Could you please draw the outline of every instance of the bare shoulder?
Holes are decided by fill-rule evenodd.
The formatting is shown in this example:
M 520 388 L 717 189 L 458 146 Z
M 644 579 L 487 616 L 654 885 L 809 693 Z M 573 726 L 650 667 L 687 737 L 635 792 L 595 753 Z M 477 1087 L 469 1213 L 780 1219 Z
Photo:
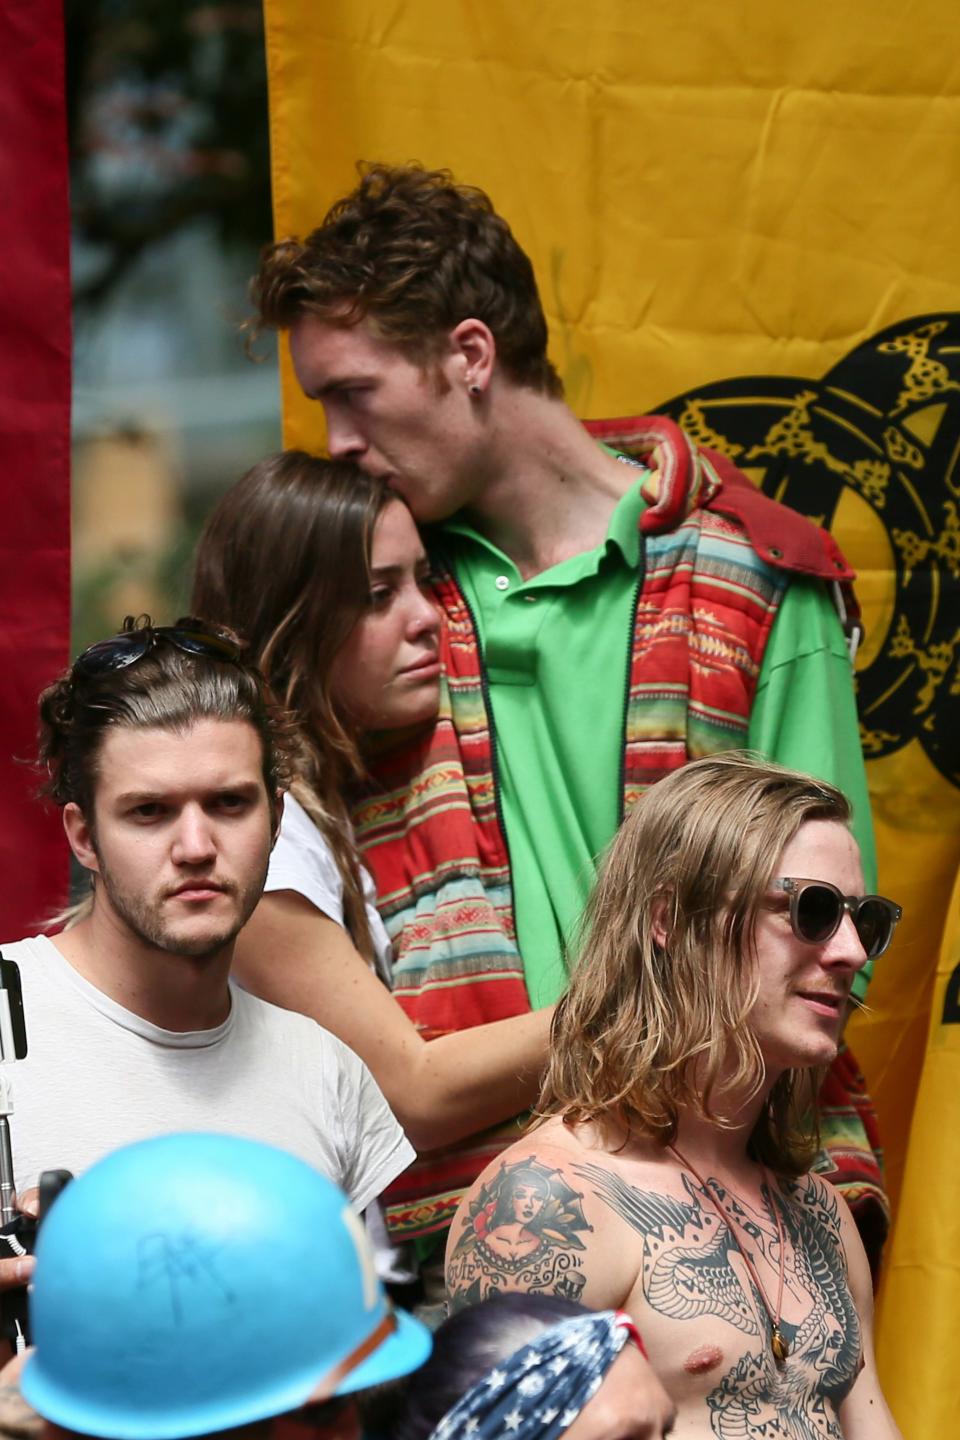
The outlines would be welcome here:
M 808 1171 L 790 1180 L 781 1180 L 781 1184 L 789 1188 L 795 1196 L 803 1196 L 808 1204 L 817 1205 L 836 1210 L 839 1218 L 839 1208 L 842 1203 L 845 1211 L 849 1208 L 843 1203 L 839 1192 L 821 1175 L 814 1171 Z
M 489 1165 L 465 1196 L 452 1225 L 447 1250 L 447 1286 L 453 1308 L 459 1308 L 508 1291 L 539 1292 L 579 1300 L 596 1308 L 623 1305 L 635 1284 L 642 1257 L 642 1242 L 620 1202 L 631 1191 L 620 1173 L 623 1164 L 586 1133 L 572 1131 L 553 1119 L 532 1132 Z
M 861 1320 L 870 1326 L 873 1310 L 873 1280 L 861 1237 L 851 1210 L 841 1193 L 820 1175 L 811 1172 L 792 1183 L 792 1195 L 795 1205 L 798 1201 L 815 1228 L 814 1234 L 833 1246 Z
M 860 1246 L 858 1233 L 848 1206 L 834 1186 L 813 1171 L 792 1179 L 781 1179 L 780 1188 L 801 1236 L 805 1237 L 808 1243 L 825 1246 L 841 1260 L 845 1270 L 848 1265 L 850 1246 Z
M 461 1308 L 507 1291 L 537 1292 L 579 1299 L 586 1285 L 585 1260 L 593 1228 L 583 1210 L 583 1196 L 572 1167 L 576 1154 L 563 1128 L 548 1122 L 506 1151 L 486 1168 L 465 1196 L 451 1226 L 446 1259 L 447 1287 L 452 1308 Z

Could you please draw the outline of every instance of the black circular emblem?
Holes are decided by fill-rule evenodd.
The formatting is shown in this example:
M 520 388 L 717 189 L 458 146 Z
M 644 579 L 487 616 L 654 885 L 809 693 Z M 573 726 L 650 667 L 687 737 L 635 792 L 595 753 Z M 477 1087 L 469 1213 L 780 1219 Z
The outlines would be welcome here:
M 820 380 L 748 376 L 701 387 L 656 408 L 675 419 L 696 441 L 726 454 L 739 466 L 758 476 L 764 492 L 830 528 L 845 490 L 851 490 L 873 510 L 889 538 L 894 568 L 892 613 L 883 645 L 857 676 L 862 740 L 866 759 L 891 753 L 916 737 L 940 774 L 960 788 L 960 326 L 960 313 L 914 317 L 889 327 L 855 349 Z

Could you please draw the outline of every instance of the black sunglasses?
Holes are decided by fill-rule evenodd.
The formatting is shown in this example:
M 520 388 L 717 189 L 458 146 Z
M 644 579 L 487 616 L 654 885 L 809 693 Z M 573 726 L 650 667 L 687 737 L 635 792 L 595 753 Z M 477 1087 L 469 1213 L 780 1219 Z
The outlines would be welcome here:
M 846 896 L 832 883 L 787 877 L 773 879 L 773 886 L 787 892 L 790 898 L 789 910 L 791 927 L 798 939 L 813 944 L 825 943 L 838 931 L 845 912 L 849 913 L 868 959 L 874 959 L 883 954 L 890 944 L 903 909 L 891 900 L 877 895 Z
M 205 622 L 194 617 L 183 617 L 172 626 L 153 627 L 150 623 L 134 629 L 131 616 L 120 634 L 91 645 L 76 658 L 71 672 L 76 678 L 91 677 L 125 668 L 136 663 L 152 651 L 159 642 L 165 641 L 186 654 L 207 656 L 232 663 L 240 663 L 242 649 L 227 636 L 210 629 Z

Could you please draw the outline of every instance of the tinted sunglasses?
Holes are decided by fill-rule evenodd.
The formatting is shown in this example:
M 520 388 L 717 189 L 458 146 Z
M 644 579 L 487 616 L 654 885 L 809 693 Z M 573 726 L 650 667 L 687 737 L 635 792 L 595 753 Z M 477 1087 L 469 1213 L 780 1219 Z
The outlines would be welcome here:
M 194 617 L 184 617 L 171 626 L 154 627 L 149 624 L 133 629 L 132 619 L 124 624 L 130 626 L 117 635 L 93 644 L 78 656 L 72 668 L 72 674 L 79 678 L 91 677 L 129 667 L 145 657 L 163 640 L 188 655 L 202 655 L 238 664 L 241 659 L 241 648 L 227 636 L 208 627 L 206 623 Z
M 876 959 L 888 948 L 902 914 L 901 906 L 879 895 L 847 896 L 829 882 L 785 877 L 773 879 L 773 886 L 788 893 L 790 898 L 789 909 L 791 927 L 797 938 L 811 944 L 825 943 L 838 931 L 845 912 L 850 915 L 868 959 Z

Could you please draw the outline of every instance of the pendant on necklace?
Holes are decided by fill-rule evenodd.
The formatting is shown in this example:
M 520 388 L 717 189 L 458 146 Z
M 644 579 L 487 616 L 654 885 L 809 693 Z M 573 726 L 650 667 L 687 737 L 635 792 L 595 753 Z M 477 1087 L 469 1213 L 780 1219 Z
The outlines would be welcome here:
M 782 1368 L 790 1352 L 789 1344 L 778 1325 L 774 1325 L 771 1334 L 771 1348 L 776 1365 Z

